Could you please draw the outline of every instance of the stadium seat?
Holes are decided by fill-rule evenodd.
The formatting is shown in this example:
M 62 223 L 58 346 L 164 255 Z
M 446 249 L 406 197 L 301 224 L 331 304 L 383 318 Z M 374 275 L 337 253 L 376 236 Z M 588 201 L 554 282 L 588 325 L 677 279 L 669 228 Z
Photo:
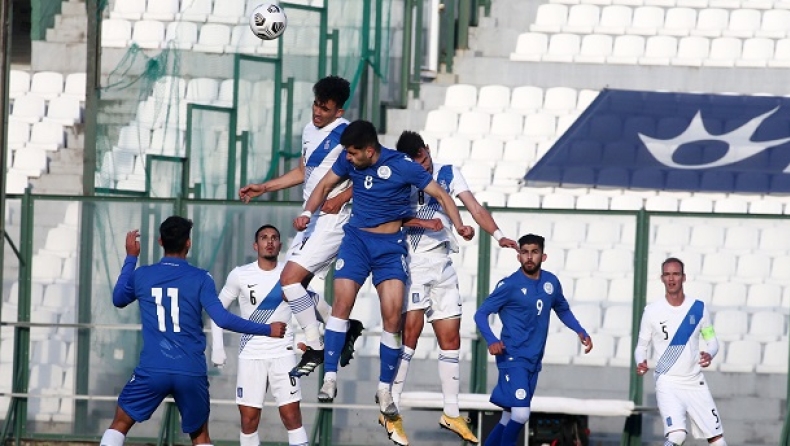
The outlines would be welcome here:
M 728 27 L 722 31 L 722 36 L 740 38 L 744 39 L 754 37 L 756 31 L 760 28 L 762 15 L 759 10 L 745 9 L 734 9 L 730 14 Z
M 219 86 L 219 82 L 215 79 L 207 78 L 193 78 L 187 84 L 185 98 L 187 102 L 203 104 L 209 105 L 217 100 Z
M 788 354 L 787 341 L 786 337 L 783 341 L 771 342 L 766 344 L 762 362 L 756 366 L 756 373 L 788 374 Z
M 679 212 L 712 213 L 714 205 L 713 200 L 705 196 L 697 195 L 689 197 L 681 198 L 679 204 Z
M 579 54 L 574 57 L 574 62 L 579 63 L 605 63 L 607 57 L 611 55 L 613 48 L 613 40 L 612 36 L 595 34 L 590 34 L 583 37 L 580 49 Z
M 477 100 L 477 89 L 474 85 L 460 84 L 455 84 L 448 87 L 445 93 L 445 98 L 444 102 L 440 107 L 440 109 L 448 110 L 459 114 L 470 110 L 475 107 Z
M 571 306 L 571 309 L 582 327 L 589 333 L 596 333 L 601 325 L 601 307 L 596 304 L 576 304 Z
M 714 205 L 714 212 L 719 213 L 725 213 L 744 214 L 748 212 L 750 201 L 745 199 L 733 196 L 730 196 L 725 198 L 715 200 Z
M 153 89 L 153 97 L 161 100 L 165 102 L 174 101 L 184 98 L 186 90 L 186 82 L 183 78 L 171 76 L 164 76 L 156 80 Z
M 571 209 L 575 208 L 576 197 L 570 194 L 562 193 L 551 193 L 543 196 L 541 203 L 541 207 L 545 209 Z
M 29 185 L 29 179 L 25 171 L 20 171 L 13 168 L 13 165 L 6 173 L 6 192 L 9 194 L 23 194 L 25 190 Z
M 542 57 L 548 50 L 548 35 L 541 33 L 530 32 L 521 34 L 518 37 L 515 51 L 510 56 L 510 60 L 517 61 L 540 61 Z
M 132 35 L 132 43 L 137 44 L 140 48 L 147 49 L 155 49 L 160 48 L 165 36 L 165 27 L 163 22 L 150 20 L 142 20 L 134 23 Z
M 19 70 L 10 70 L 8 92 L 10 100 L 14 100 L 27 94 L 30 88 L 30 75 L 28 72 Z
M 771 309 L 781 306 L 782 290 L 780 285 L 768 283 L 757 283 L 750 286 L 749 287 L 746 303 L 746 308 L 751 310 L 758 309 Z
M 658 30 L 658 34 L 672 36 L 681 37 L 688 36 L 691 29 L 692 29 L 696 26 L 697 12 L 695 9 L 682 7 L 674 7 L 667 10 L 663 27 Z
M 593 29 L 593 33 L 600 34 L 621 35 L 625 33 L 626 27 L 630 26 L 632 15 L 632 8 L 621 5 L 610 5 L 602 8 L 599 22 Z
M 124 151 L 135 154 L 144 152 L 150 145 L 150 140 L 151 134 L 148 128 L 136 125 L 131 125 L 122 127 L 119 134 L 118 144 L 113 149 L 113 151 Z
M 476 164 L 466 164 L 461 168 L 461 172 L 470 188 L 474 193 L 482 190 L 491 183 L 492 168 L 486 165 Z
M 556 129 L 556 117 L 551 114 L 543 112 L 536 113 L 527 115 L 524 122 L 524 131 L 523 136 L 527 141 L 536 142 L 540 142 L 549 140 L 555 135 Z
M 20 150 L 26 145 L 30 138 L 30 124 L 22 121 L 14 120 L 9 120 L 8 125 L 8 135 L 7 144 L 9 149 L 13 151 Z M 6 160 L 10 163 L 11 160 L 9 156 Z
M 676 212 L 678 209 L 678 199 L 670 196 L 662 195 L 655 195 L 657 196 L 652 196 L 645 199 L 645 209 L 649 211 L 653 211 Z
M 130 21 L 119 19 L 107 19 L 102 21 L 101 38 L 101 47 L 127 48 L 129 45 L 132 33 L 132 25 Z
M 74 98 L 82 102 L 85 102 L 86 79 L 86 73 L 81 72 L 79 73 L 71 73 L 66 76 L 64 89 L 62 97 L 67 97 Z
M 717 282 L 714 289 L 711 301 L 711 306 L 718 308 L 732 308 L 744 306 L 746 302 L 746 285 L 741 283 L 735 283 Z
M 594 338 L 594 347 L 589 353 L 584 354 L 583 346 L 580 351 L 580 354 L 573 359 L 573 363 L 577 365 L 584 365 L 601 367 L 606 366 L 610 358 L 614 356 L 615 350 L 615 340 L 613 336 L 605 333 L 595 333 Z
M 592 34 L 594 27 L 598 24 L 600 17 L 600 9 L 598 6 L 589 4 L 578 4 L 570 7 L 566 23 L 561 27 L 562 33 L 581 34 Z
M 40 251 L 36 254 L 34 254 L 32 261 L 32 271 L 31 276 L 32 280 L 40 283 L 47 284 L 52 283 L 61 276 L 63 262 L 62 258 L 53 253 L 45 251 Z
M 510 103 L 510 88 L 502 85 L 487 85 L 480 88 L 475 109 L 480 112 L 496 115 L 507 109 Z
M 553 34 L 550 38 L 548 48 L 545 54 L 541 57 L 541 61 L 546 62 L 573 62 L 574 57 L 579 53 L 581 39 L 579 35 L 573 34 Z
M 712 301 L 713 287 L 711 283 L 700 280 L 694 280 L 690 282 L 688 280 L 684 285 L 684 291 L 686 295 L 692 298 L 700 300 L 708 304 Z
M 678 45 L 678 51 L 675 57 L 670 60 L 671 65 L 692 66 L 698 67 L 702 65 L 704 59 L 708 58 L 710 50 L 710 40 L 704 37 L 692 36 L 681 38 Z
M 216 23 L 207 23 L 200 28 L 200 32 L 198 42 L 194 44 L 192 50 L 197 52 L 218 53 L 223 53 L 225 49 L 230 43 L 230 39 L 231 31 L 229 26 Z
M 762 15 L 761 27 L 755 31 L 754 35 L 759 38 L 776 39 L 780 39 L 788 37 L 788 31 L 790 31 L 790 11 L 783 9 L 773 9 L 765 11 Z
M 607 294 L 608 282 L 606 279 L 599 277 L 582 277 L 576 281 L 574 286 L 575 288 L 572 294 L 568 294 L 570 290 L 565 291 L 567 300 L 577 303 L 583 302 L 590 303 L 599 303 L 605 301 Z
M 47 121 L 34 124 L 31 129 L 30 141 L 26 145 L 25 150 L 32 149 L 37 149 L 54 152 L 65 146 L 65 140 L 64 129 L 62 125 L 55 122 Z
M 744 372 L 746 373 L 754 371 L 756 365 L 760 364 L 761 356 L 761 345 L 757 342 L 749 340 L 740 340 L 728 343 L 725 361 L 719 365 L 718 369 L 723 372 Z
M 42 303 L 41 306 L 59 311 L 63 311 L 64 308 L 73 308 L 76 304 L 76 284 L 68 284 L 54 283 L 46 286 Z
M 526 86 L 513 88 L 510 105 L 508 111 L 517 113 L 522 115 L 526 115 L 537 111 L 541 109 L 543 104 L 543 91 L 540 87 Z
M 655 236 L 653 241 L 653 245 L 658 248 L 668 250 L 678 250 L 688 245 L 691 228 L 685 224 L 676 222 L 662 223 L 656 227 Z
M 663 26 L 665 13 L 663 8 L 652 6 L 639 6 L 634 11 L 632 21 L 630 26 L 626 28 L 626 34 L 631 34 L 648 36 L 652 36 L 656 34 L 659 28 Z
M 507 201 L 507 207 L 516 208 L 531 208 L 533 209 L 540 208 L 541 202 L 541 196 L 530 191 L 524 189 L 520 191 L 509 195 Z
M 175 18 L 179 11 L 179 0 L 151 0 L 147 2 L 146 10 L 142 15 L 143 20 L 155 20 L 165 22 L 171 22 L 175 20 Z
M 231 25 L 247 22 L 247 16 L 245 16 L 245 0 L 215 0 L 211 14 L 207 18 L 207 22 L 212 23 L 219 23 Z
M 427 116 L 424 132 L 430 136 L 441 138 L 449 136 L 457 131 L 458 123 L 458 114 L 452 111 L 439 109 L 441 110 L 431 110 Z
M 133 21 L 140 20 L 146 9 L 146 0 L 125 0 L 115 2 L 113 10 L 110 13 L 110 19 L 121 19 Z
M 458 123 L 457 134 L 472 139 L 483 137 L 489 133 L 491 124 L 491 115 L 489 114 L 477 111 L 467 111 L 460 115 Z
M 166 29 L 164 41 L 162 43 L 162 48 L 166 48 L 171 47 L 175 49 L 186 50 L 191 50 L 198 40 L 198 29 L 197 24 L 192 22 L 177 21 L 168 23 Z
M 46 172 L 48 169 L 46 152 L 42 149 L 36 148 L 25 148 L 25 149 L 18 151 L 14 154 L 14 158 L 12 166 L 13 170 L 26 176 L 36 178 L 40 177 L 42 173 Z
M 720 310 L 713 316 L 716 333 L 719 340 L 727 342 L 740 340 L 747 332 L 747 314 L 738 310 Z
M 759 250 L 764 253 L 771 254 L 783 253 L 790 250 L 790 239 L 786 235 L 786 229 L 782 227 L 769 227 L 762 229 L 760 235 Z
M 520 114 L 512 112 L 505 112 L 503 113 L 498 113 L 493 116 L 489 135 L 504 141 L 512 140 L 523 133 L 523 127 L 524 117 Z M 492 160 L 501 159 L 501 152 L 500 156 L 492 157 Z M 501 148 L 501 141 L 498 141 Z
M 790 67 L 790 38 L 785 38 L 777 41 L 775 47 L 774 55 L 773 59 L 769 60 L 768 63 L 768 67 L 779 67 L 786 68 Z
M 550 364 L 570 364 L 572 358 L 578 357 L 580 343 L 578 336 L 567 328 L 563 328 L 561 331 L 550 334 L 547 339 L 545 349 L 545 353 L 543 359 L 543 363 Z
M 749 332 L 746 338 L 753 341 L 766 343 L 776 341 L 781 339 L 788 334 L 785 322 L 785 314 L 773 311 L 759 311 L 752 315 Z
M 503 147 L 502 142 L 495 139 L 487 138 L 474 140 L 471 146 L 471 150 L 469 156 L 469 160 L 475 162 L 479 162 L 487 164 L 493 167 L 497 165 L 497 160 L 502 159 Z M 522 168 L 520 171 L 522 178 L 526 170 Z
M 723 30 L 727 27 L 729 20 L 729 13 L 726 9 L 712 8 L 701 9 L 698 15 L 697 26 L 689 32 L 691 36 L 697 36 L 714 38 L 721 36 Z
M 725 232 L 723 228 L 719 226 L 705 225 L 697 225 L 692 228 L 692 232 L 690 240 L 690 245 L 695 250 L 702 253 L 715 252 L 723 245 Z
M 481 204 L 483 204 L 492 207 L 505 207 L 506 203 L 506 194 L 501 191 L 492 189 L 489 189 L 474 193 L 476 198 Z
M 723 256 L 717 252 L 706 253 L 705 255 L 700 276 L 712 282 L 723 282 L 736 273 L 736 256 Z
M 530 142 L 518 139 L 511 139 L 505 142 L 503 154 L 501 161 L 506 162 L 510 162 L 523 163 L 523 165 L 536 161 L 536 147 L 535 143 Z
M 735 254 L 746 254 L 759 245 L 759 240 L 760 232 L 759 228 L 747 226 L 731 226 L 726 229 L 724 247 L 727 252 Z M 750 260 L 754 262 L 760 260 L 755 258 L 750 258 Z
M 611 366 L 622 367 L 632 367 L 633 362 L 633 349 L 631 343 L 631 335 L 618 338 L 617 345 L 614 356 L 610 359 L 609 363 Z
M 530 27 L 530 31 L 534 32 L 555 33 L 559 33 L 563 25 L 567 22 L 568 14 L 568 7 L 564 5 L 554 4 L 542 4 L 538 6 L 535 21 Z
M 45 115 L 46 109 L 46 102 L 43 97 L 35 95 L 26 95 L 15 100 L 13 109 L 9 115 L 9 120 L 14 120 L 32 124 L 39 122 Z
M 629 194 L 623 194 L 611 198 L 610 203 L 610 209 L 613 210 L 629 210 L 629 211 L 642 209 L 644 206 L 644 198 L 636 196 Z
M 600 92 L 596 90 L 587 89 L 583 89 L 578 91 L 577 97 L 576 110 L 578 111 L 582 111 L 586 110 L 591 103 L 597 98 Z
M 609 210 L 609 203 L 610 197 L 603 195 L 595 194 L 591 194 L 587 195 L 583 195 L 578 197 L 575 204 L 576 209 L 601 210 Z
M 439 143 L 439 155 L 435 157 L 440 163 L 451 164 L 459 167 L 463 165 L 470 155 L 470 141 L 466 138 L 455 136 L 446 138 L 442 138 Z
M 652 36 L 647 39 L 644 56 L 640 57 L 638 61 L 640 65 L 669 65 L 670 61 L 677 53 L 678 44 L 676 37 L 666 36 Z
M 565 263 L 565 276 L 573 278 L 578 278 L 588 276 L 598 268 L 598 260 L 599 254 L 597 250 L 589 248 L 576 248 L 568 250 L 567 257 Z
M 71 96 L 64 96 L 66 95 L 52 99 L 49 104 L 46 117 L 42 120 L 45 122 L 52 122 L 62 126 L 67 126 L 69 127 L 81 122 L 81 111 L 79 99 Z
M 704 59 L 702 64 L 705 66 L 730 67 L 734 66 L 736 61 L 741 55 L 741 50 L 742 40 L 734 37 L 723 37 L 714 39 L 711 43 L 710 52 L 708 57 Z
M 768 38 L 758 37 L 744 40 L 743 49 L 739 59 L 735 61 L 735 67 L 763 67 L 767 66 L 769 60 L 773 58 L 774 50 L 774 40 Z M 790 11 L 786 11 L 789 15 Z

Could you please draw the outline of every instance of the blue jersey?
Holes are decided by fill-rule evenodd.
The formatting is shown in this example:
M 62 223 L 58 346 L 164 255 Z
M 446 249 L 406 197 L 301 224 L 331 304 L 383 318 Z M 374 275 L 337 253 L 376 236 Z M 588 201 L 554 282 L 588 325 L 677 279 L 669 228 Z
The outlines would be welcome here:
M 190 265 L 186 260 L 175 257 L 163 257 L 159 263 L 134 269 L 138 258 L 127 256 L 113 291 L 113 304 L 118 307 L 123 307 L 135 301 L 139 302 L 143 341 L 138 368 L 150 372 L 160 372 L 199 376 L 207 373 L 206 361 L 204 352 L 206 346 L 202 314 L 203 308 L 217 324 L 230 330 L 268 336 L 271 330 L 268 325 L 259 324 L 246 320 L 227 312 L 218 298 L 214 281 L 207 271 Z
M 475 313 L 475 321 L 488 346 L 499 341 L 493 333 L 488 322 L 488 315 L 497 313 L 502 323 L 501 339 L 505 347 L 505 353 L 496 357 L 497 365 L 501 368 L 512 366 L 525 367 L 532 372 L 540 370 L 547 337 L 550 319 L 550 311 L 553 309 L 563 323 L 577 333 L 586 333 L 573 315 L 565 298 L 559 281 L 555 275 L 542 269 L 538 280 L 529 279 L 523 271 L 519 270 L 500 281 L 495 289 Z
M 376 163 L 359 171 L 343 156 L 339 156 L 332 168 L 333 172 L 343 178 L 349 177 L 352 181 L 354 194 L 351 220 L 347 224 L 357 228 L 371 228 L 388 222 L 395 221 L 414 216 L 410 201 L 412 185 L 423 190 L 432 180 L 432 176 L 421 166 L 402 153 L 381 147 L 379 158 Z

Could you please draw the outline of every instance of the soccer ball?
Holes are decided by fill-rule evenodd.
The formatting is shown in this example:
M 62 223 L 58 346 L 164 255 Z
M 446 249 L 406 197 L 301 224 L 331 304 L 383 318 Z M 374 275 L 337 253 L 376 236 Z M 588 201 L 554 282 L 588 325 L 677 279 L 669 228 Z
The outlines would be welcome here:
M 263 3 L 256 7 L 252 12 L 250 16 L 250 27 L 253 33 L 262 40 L 274 40 L 281 36 L 287 27 L 287 18 L 283 10 L 279 5 L 271 3 Z

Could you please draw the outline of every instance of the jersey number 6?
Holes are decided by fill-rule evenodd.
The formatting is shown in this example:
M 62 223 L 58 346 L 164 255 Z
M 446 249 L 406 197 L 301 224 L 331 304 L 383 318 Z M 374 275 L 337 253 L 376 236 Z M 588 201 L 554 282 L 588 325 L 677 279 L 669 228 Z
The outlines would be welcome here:
M 180 332 L 179 308 L 178 303 L 178 288 L 167 288 L 167 295 L 170 299 L 170 313 L 174 332 Z M 165 318 L 165 309 L 162 303 L 163 299 L 163 288 L 151 288 L 152 296 L 155 300 L 159 331 L 164 332 L 166 331 Z

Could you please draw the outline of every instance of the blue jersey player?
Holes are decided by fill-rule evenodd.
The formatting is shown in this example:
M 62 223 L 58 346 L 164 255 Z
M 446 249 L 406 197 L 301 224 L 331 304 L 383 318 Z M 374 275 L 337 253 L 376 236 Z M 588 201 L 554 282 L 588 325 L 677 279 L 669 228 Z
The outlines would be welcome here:
M 192 222 L 181 217 L 171 216 L 160 225 L 160 244 L 164 249 L 164 257 L 156 264 L 135 268 L 140 250 L 138 230 L 127 233 L 125 242 L 127 255 L 113 292 L 113 305 L 122 308 L 138 300 L 142 327 L 143 345 L 138 366 L 120 394 L 114 419 L 101 438 L 101 446 L 121 446 L 134 423 L 148 420 L 166 396 L 172 395 L 181 415 L 183 432 L 188 433 L 194 445 L 207 445 L 211 443 L 208 430 L 209 398 L 206 358 L 204 353 L 206 345 L 202 313 L 204 309 L 219 326 L 237 332 L 283 338 L 287 326 L 281 322 L 264 325 L 240 318 L 225 310 L 217 295 L 214 280 L 207 271 L 189 265 L 186 256 L 191 246 L 190 234 Z
M 534 394 L 545 348 L 550 318 L 550 311 L 554 310 L 560 320 L 577 334 L 585 348 L 585 353 L 589 353 L 593 346 L 591 338 L 575 318 L 564 295 L 559 281 L 555 275 L 540 268 L 546 257 L 544 250 L 544 237 L 528 234 L 519 239 L 519 260 L 522 268 L 499 282 L 494 290 L 477 311 L 474 318 L 479 330 L 487 342 L 489 353 L 496 356 L 496 363 L 499 370 L 498 382 L 491 395 L 490 401 L 503 409 L 502 418 L 486 439 L 485 446 L 515 446 L 519 434 L 529 419 L 531 400 Z M 487 318 L 492 314 L 498 314 L 502 324 L 501 339 L 497 338 L 492 331 Z
M 402 229 L 402 220 L 413 217 L 410 199 L 412 186 L 416 186 L 435 198 L 446 211 L 458 234 L 467 239 L 474 236 L 474 229 L 464 225 L 457 208 L 452 199 L 424 168 L 401 153 L 380 147 L 374 125 L 365 121 L 356 121 L 349 124 L 341 136 L 340 142 L 346 151 L 320 181 L 305 204 L 304 211 L 294 222 L 295 228 L 300 231 L 307 228 L 313 213 L 317 211 L 334 185 L 345 179 L 351 179 L 354 192 L 354 202 L 351 218 L 344 228 L 345 233 L 339 250 L 335 267 L 334 284 L 335 301 L 325 330 L 325 379 L 318 396 L 321 402 L 331 402 L 337 394 L 337 373 L 339 353 L 343 347 L 349 317 L 359 290 L 371 272 L 380 300 L 383 327 L 380 348 L 381 363 L 378 389 L 376 395 L 388 434 L 393 441 L 402 445 L 408 444 L 397 408 L 392 399 L 391 388 L 398 362 L 401 348 L 400 330 L 403 299 L 408 274 L 406 237 Z

